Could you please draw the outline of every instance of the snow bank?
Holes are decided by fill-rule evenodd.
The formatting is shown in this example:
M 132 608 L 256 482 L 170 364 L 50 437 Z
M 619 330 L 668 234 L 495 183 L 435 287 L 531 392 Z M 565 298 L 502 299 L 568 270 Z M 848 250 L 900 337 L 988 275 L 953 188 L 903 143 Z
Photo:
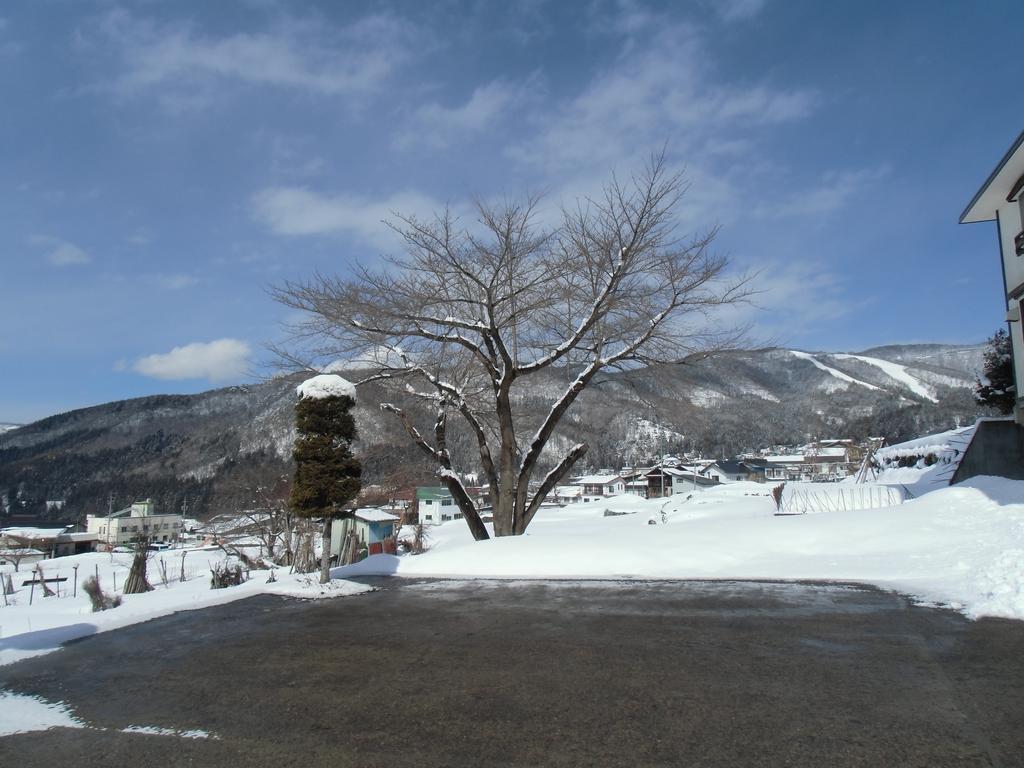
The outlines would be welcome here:
M 538 514 L 527 535 L 473 543 L 464 523 L 458 521 L 431 528 L 431 550 L 419 556 L 376 556 L 336 571 L 340 575 L 379 575 L 496 578 L 795 579 L 865 582 L 913 595 L 924 601 L 948 605 L 972 617 L 995 615 L 1024 619 L 1024 482 L 979 476 L 957 486 L 944 488 L 894 507 L 826 512 L 814 515 L 776 516 L 769 486 L 751 483 L 733 484 L 666 500 L 619 497 Z M 605 509 L 629 513 L 605 518 Z
M 902 504 L 907 494 L 903 487 L 887 484 L 787 482 L 782 493 L 780 512 L 786 514 L 800 514 L 893 507 Z
M 882 469 L 875 472 L 874 481 L 878 483 L 909 486 L 913 495 L 919 495 L 948 485 L 958 468 L 963 456 L 971 442 L 977 428 L 976 424 L 923 437 L 879 449 L 875 454 L 875 459 Z
M 319 374 L 301 383 L 296 389 L 299 398 L 322 399 L 331 397 L 348 396 L 354 400 L 356 396 L 356 390 L 355 385 L 338 375 L 334 374 Z

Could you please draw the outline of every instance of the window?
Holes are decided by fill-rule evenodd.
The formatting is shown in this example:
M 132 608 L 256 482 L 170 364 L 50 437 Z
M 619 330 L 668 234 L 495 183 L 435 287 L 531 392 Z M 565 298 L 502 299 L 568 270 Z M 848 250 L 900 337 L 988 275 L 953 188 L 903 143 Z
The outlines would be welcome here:
M 423 502 L 427 505 L 432 505 L 432 501 L 431 499 L 427 499 Z
M 449 498 L 448 498 L 440 500 L 441 506 L 452 506 L 453 504 L 453 499 Z

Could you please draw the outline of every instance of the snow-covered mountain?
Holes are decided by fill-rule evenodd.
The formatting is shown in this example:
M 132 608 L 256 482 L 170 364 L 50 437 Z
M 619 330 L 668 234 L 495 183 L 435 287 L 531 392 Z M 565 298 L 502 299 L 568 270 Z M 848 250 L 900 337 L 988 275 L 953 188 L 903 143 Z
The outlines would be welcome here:
M 696 449 L 715 457 L 775 444 L 802 444 L 814 438 L 883 435 L 895 441 L 971 422 L 979 411 L 971 396 L 975 373 L 981 366 L 983 346 L 906 345 L 843 353 L 778 348 L 726 353 L 694 365 L 611 375 L 589 388 L 570 412 L 552 442 L 556 448 L 582 439 L 591 447 L 586 461 L 597 467 L 638 464 L 658 455 Z M 70 515 L 107 510 L 111 492 L 117 503 L 153 496 L 161 508 L 185 508 L 198 515 L 238 505 L 271 476 L 289 472 L 295 381 L 280 379 L 249 386 L 220 389 L 195 395 L 169 395 L 114 402 L 55 416 L 0 433 L 0 498 L 19 498 L 18 510 L 63 498 Z M 369 387 L 360 391 L 357 420 L 366 483 L 401 476 L 403 483 L 431 476 L 395 421 L 376 407 L 382 396 Z M 517 400 L 527 435 L 574 374 L 570 371 L 553 371 L 543 380 L 532 379 Z M 459 432 L 454 419 L 449 447 L 459 465 L 474 471 L 472 440 Z M 426 428 L 433 414 L 423 414 Z

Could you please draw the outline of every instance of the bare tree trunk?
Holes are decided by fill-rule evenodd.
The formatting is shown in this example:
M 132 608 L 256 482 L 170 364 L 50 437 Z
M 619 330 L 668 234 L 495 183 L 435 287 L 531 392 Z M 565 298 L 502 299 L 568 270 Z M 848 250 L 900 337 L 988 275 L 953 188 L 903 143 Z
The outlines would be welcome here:
M 330 579 L 331 538 L 331 532 L 332 522 L 331 518 L 325 518 L 323 527 L 322 538 L 322 553 L 320 575 L 320 584 L 326 584 Z

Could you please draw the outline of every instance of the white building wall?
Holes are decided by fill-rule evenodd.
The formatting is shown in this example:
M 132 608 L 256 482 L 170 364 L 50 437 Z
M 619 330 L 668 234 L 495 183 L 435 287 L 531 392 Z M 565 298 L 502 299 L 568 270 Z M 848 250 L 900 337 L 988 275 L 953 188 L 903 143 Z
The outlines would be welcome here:
M 1016 256 L 1014 239 L 1022 229 L 1022 220 L 1019 203 L 1015 201 L 1010 203 L 1003 203 L 997 212 L 998 228 L 1003 269 L 1007 293 L 1013 293 L 1015 289 L 1024 284 L 1024 257 Z M 1024 320 L 1009 323 L 1009 332 L 1013 349 L 1015 381 L 1018 385 L 1018 406 L 1015 413 L 1017 423 L 1024 423 L 1024 415 L 1020 406 L 1024 381 Z M 1020 311 L 1022 297 L 1014 300 L 1007 298 L 1006 307 L 1008 312 Z

